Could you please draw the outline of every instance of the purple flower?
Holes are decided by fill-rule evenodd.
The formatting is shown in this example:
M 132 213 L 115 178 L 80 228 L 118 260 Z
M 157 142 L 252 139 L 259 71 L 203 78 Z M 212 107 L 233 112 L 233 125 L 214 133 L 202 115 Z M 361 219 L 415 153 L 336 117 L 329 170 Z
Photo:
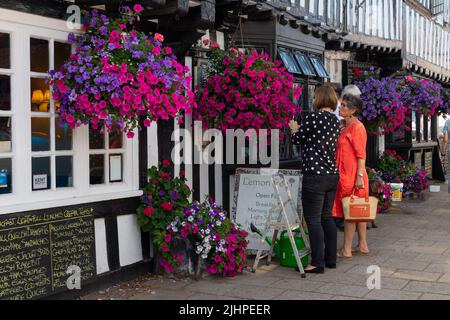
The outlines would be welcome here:
M 68 41 L 71 45 L 72 44 L 76 42 L 76 37 L 74 33 L 72 31 L 71 33 L 69 33 L 68 37 Z
M 177 191 L 173 190 L 172 192 L 171 190 L 171 198 L 174 200 L 178 200 L 179 197 Z
M 163 190 L 160 190 L 159 195 L 161 196 L 163 196 L 167 193 Z

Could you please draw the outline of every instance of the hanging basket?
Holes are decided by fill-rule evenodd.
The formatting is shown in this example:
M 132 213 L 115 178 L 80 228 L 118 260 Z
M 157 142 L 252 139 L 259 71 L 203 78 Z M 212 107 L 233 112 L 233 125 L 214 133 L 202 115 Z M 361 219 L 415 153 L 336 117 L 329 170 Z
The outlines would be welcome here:
M 69 42 L 75 44 L 76 50 L 59 70 L 50 70 L 50 81 L 53 91 L 53 98 L 60 107 L 60 121 L 67 124 L 72 128 L 86 124 L 97 130 L 107 129 L 108 131 L 119 130 L 126 132 L 129 139 L 134 136 L 133 130 L 139 126 L 139 116 L 144 118 L 143 125 L 147 127 L 154 121 L 174 117 L 181 119 L 183 110 L 189 113 L 194 102 L 193 93 L 189 90 L 190 78 L 185 75 L 187 68 L 178 63 L 170 47 L 163 46 L 164 36 L 157 33 L 150 36 L 136 30 L 135 25 L 143 6 L 135 5 L 132 10 L 128 7 L 121 8 L 121 17 L 110 19 L 94 9 L 85 16 L 85 33 L 78 36 L 69 34 Z

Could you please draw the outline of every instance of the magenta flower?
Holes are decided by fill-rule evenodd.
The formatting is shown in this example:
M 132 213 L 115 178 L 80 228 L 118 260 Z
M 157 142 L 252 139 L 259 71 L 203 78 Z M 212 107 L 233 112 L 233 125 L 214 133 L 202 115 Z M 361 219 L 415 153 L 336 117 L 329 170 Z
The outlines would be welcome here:
M 138 4 L 136 4 L 133 6 L 133 10 L 137 13 L 139 13 L 143 11 L 143 9 L 142 5 Z

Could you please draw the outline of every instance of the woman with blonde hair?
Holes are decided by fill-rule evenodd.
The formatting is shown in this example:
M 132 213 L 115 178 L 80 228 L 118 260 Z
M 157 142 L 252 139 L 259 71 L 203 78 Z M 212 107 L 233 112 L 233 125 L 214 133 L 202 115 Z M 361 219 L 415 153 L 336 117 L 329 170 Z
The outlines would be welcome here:
M 297 122 L 292 120 L 289 125 L 291 129 L 293 144 L 302 144 L 302 170 L 303 174 L 302 187 L 302 205 L 306 222 L 308 226 L 312 260 L 310 265 L 305 268 L 305 273 L 324 273 L 324 268 L 336 268 L 337 238 L 336 226 L 332 216 L 332 210 L 339 177 L 335 159 L 336 146 L 340 128 L 339 119 L 332 113 L 336 108 L 338 99 L 334 90 L 331 86 L 323 86 L 316 89 L 314 103 L 315 111 L 306 115 L 300 127 Z

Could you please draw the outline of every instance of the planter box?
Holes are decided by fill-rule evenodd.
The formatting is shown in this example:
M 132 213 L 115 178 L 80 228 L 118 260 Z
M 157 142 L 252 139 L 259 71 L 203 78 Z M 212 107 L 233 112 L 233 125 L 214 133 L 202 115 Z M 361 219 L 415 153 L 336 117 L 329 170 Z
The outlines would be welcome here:
M 403 193 L 402 195 L 403 189 L 403 183 L 389 183 L 393 190 L 393 194 L 392 201 L 395 202 L 400 202 L 402 201 Z

